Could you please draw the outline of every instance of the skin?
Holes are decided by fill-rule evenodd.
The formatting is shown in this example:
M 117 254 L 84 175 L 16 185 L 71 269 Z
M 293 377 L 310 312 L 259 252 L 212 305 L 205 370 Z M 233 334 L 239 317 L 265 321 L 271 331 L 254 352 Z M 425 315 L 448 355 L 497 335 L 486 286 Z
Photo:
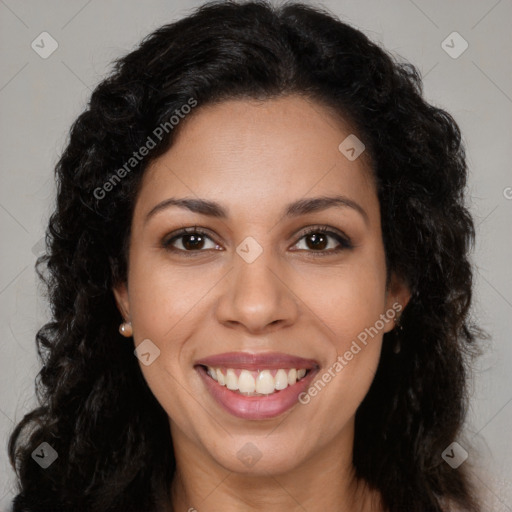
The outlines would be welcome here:
M 278 351 L 318 361 L 323 372 L 332 366 L 338 355 L 343 355 L 362 331 L 371 326 L 397 302 L 404 308 L 411 294 L 405 285 L 393 275 L 388 288 L 378 198 L 365 154 L 350 162 L 337 148 L 352 130 L 320 105 L 293 95 L 261 102 L 253 100 L 229 100 L 213 106 L 198 107 L 184 122 L 172 147 L 148 167 L 136 202 L 132 223 L 127 282 L 113 290 L 123 317 L 132 323 L 135 346 L 149 338 L 161 351 L 154 363 L 140 366 L 148 385 L 168 415 L 178 470 L 172 485 L 172 504 L 175 510 L 221 511 L 365 511 L 380 510 L 379 494 L 354 478 L 352 459 L 355 413 L 373 381 L 381 350 L 382 335 L 395 327 L 392 320 L 306 405 L 297 404 L 277 418 L 250 421 L 232 416 L 214 402 L 193 365 L 197 359 L 229 351 L 263 352 Z M 333 207 L 286 219 L 282 212 L 286 204 L 307 197 L 344 195 L 364 208 L 367 218 L 352 207 Z M 169 198 L 199 198 L 216 201 L 229 211 L 225 220 L 171 206 L 146 217 L 153 207 Z M 319 250 L 302 231 L 309 226 L 324 226 L 347 235 L 355 246 L 333 253 L 340 243 L 330 235 Z M 209 232 L 203 243 L 190 248 L 190 237 L 173 240 L 174 253 L 161 243 L 182 227 L 201 227 Z M 256 260 L 249 264 L 237 254 L 236 247 L 249 235 L 264 249 Z M 249 442 L 256 446 L 262 458 L 249 468 L 236 455 Z

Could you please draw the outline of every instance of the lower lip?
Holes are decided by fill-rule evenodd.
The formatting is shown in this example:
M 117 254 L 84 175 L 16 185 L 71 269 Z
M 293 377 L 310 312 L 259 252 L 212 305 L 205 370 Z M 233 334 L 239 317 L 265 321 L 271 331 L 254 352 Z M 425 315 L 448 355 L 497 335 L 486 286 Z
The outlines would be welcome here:
M 291 408 L 298 403 L 298 396 L 307 389 L 311 381 L 318 370 L 310 370 L 306 376 L 291 386 L 267 396 L 245 396 L 233 391 L 219 384 L 208 375 L 204 367 L 198 366 L 196 368 L 210 393 L 217 403 L 228 412 L 237 417 L 252 420 L 257 420 L 273 418 L 278 416 Z

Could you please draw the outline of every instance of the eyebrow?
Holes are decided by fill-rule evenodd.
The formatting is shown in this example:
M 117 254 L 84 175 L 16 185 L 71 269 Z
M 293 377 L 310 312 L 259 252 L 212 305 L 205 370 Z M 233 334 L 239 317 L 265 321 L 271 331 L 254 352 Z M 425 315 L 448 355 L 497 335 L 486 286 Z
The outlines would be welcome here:
M 364 219 L 367 225 L 369 222 L 369 217 L 367 213 L 358 203 L 347 197 L 340 195 L 334 196 L 324 196 L 302 199 L 286 205 L 283 215 L 284 218 L 292 218 L 314 212 L 321 211 L 333 207 L 350 208 L 358 212 Z M 174 206 L 194 212 L 199 214 L 227 220 L 228 216 L 227 210 L 217 202 L 203 199 L 189 198 L 169 198 L 154 206 L 146 216 L 145 223 L 157 213 L 170 207 Z

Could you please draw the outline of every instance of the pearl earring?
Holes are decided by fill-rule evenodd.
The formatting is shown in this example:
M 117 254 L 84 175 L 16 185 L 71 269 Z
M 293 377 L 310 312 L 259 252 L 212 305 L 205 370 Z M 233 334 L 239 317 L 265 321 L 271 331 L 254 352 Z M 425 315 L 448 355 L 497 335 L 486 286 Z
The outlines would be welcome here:
M 131 337 L 133 333 L 131 322 L 125 322 L 120 325 L 119 330 L 120 334 L 126 337 Z

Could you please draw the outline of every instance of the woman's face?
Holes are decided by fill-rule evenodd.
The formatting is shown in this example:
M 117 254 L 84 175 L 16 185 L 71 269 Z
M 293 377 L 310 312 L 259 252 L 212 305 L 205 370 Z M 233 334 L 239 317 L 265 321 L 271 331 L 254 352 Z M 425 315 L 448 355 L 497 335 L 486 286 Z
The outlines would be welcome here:
M 292 470 L 315 458 L 351 453 L 355 412 L 369 389 L 378 364 L 383 333 L 393 329 L 395 312 L 407 303 L 409 294 L 394 277 L 388 290 L 378 200 L 364 152 L 356 159 L 358 147 L 344 141 L 352 132 L 334 119 L 323 107 L 294 95 L 269 101 L 231 100 L 214 106 L 198 107 L 185 122 L 172 148 L 152 163 L 146 173 L 135 206 L 132 224 L 127 285 L 114 290 L 124 317 L 132 322 L 135 345 L 140 346 L 141 369 L 149 386 L 168 415 L 177 459 L 184 450 L 204 467 L 219 465 L 232 472 L 276 474 Z

